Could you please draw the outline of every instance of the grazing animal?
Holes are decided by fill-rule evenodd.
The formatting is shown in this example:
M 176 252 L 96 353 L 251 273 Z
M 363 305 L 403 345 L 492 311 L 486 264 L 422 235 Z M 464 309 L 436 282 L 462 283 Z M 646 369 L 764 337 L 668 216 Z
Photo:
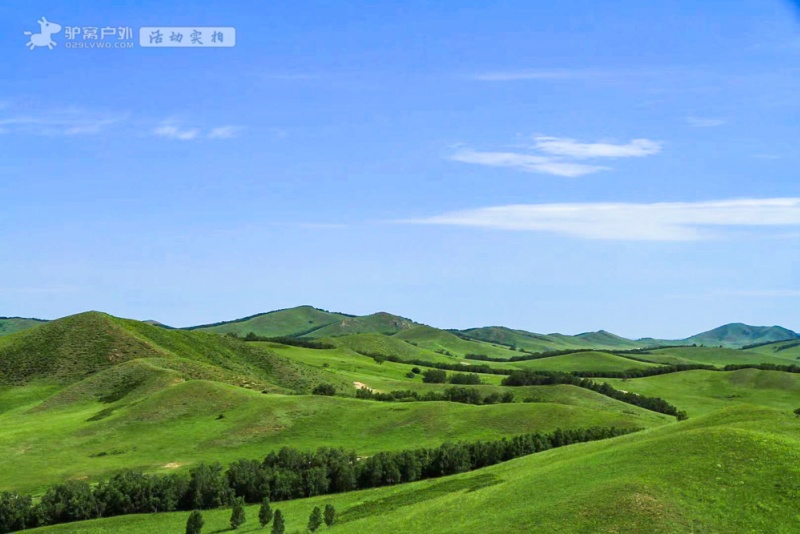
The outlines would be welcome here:
M 51 38 L 52 35 L 59 32 L 62 28 L 59 24 L 47 21 L 45 17 L 42 17 L 38 22 L 40 26 L 40 33 L 34 34 L 28 31 L 24 32 L 24 34 L 30 36 L 30 40 L 26 45 L 31 50 L 37 47 L 47 46 L 51 51 L 56 44 Z

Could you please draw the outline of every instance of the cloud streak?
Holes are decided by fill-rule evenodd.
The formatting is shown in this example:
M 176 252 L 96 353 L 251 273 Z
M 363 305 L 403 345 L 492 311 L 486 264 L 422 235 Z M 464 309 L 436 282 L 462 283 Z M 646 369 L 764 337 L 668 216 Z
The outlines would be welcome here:
M 0 133 L 15 133 L 46 136 L 65 136 L 97 134 L 111 126 L 127 120 L 127 115 L 105 115 L 74 108 L 69 109 L 57 110 L 34 114 L 21 114 L 5 117 L 0 117 Z
M 646 139 L 636 139 L 624 144 L 602 143 L 582 143 L 570 138 L 547 137 L 541 136 L 535 138 L 534 148 L 545 153 L 577 159 L 642 157 L 656 154 L 661 151 L 661 143 Z
M 719 229 L 734 227 L 767 227 L 800 226 L 800 198 L 770 198 L 668 203 L 599 203 L 527 204 L 500 206 L 450 212 L 427 218 L 405 221 L 403 222 L 419 224 L 457 226 L 516 231 L 545 232 L 585 239 L 638 241 L 694 241 L 721 237 Z
M 568 138 L 539 136 L 534 138 L 534 142 L 531 148 L 534 153 L 527 153 L 503 151 L 479 151 L 471 149 L 462 149 L 449 156 L 451 160 L 465 163 L 488 166 L 510 168 L 526 172 L 547 174 L 564 177 L 577 177 L 612 169 L 607 166 L 585 163 L 581 160 L 641 157 L 653 155 L 661 152 L 661 143 L 646 139 L 634 139 L 627 143 L 618 144 L 607 142 L 587 143 Z
M 577 177 L 610 169 L 607 167 L 563 161 L 545 156 L 507 152 L 484 152 L 469 150 L 464 150 L 452 155 L 450 159 L 458 162 L 498 167 L 507 167 L 527 172 L 542 173 L 565 177 Z
M 691 116 L 687 117 L 686 121 L 688 125 L 694 128 L 709 128 L 721 126 L 726 124 L 728 122 L 726 120 L 718 118 L 702 117 L 697 117 Z
M 204 138 L 217 140 L 222 139 L 229 139 L 237 136 L 241 128 L 237 126 L 228 125 L 206 129 L 183 127 L 173 120 L 165 120 L 152 130 L 152 134 L 158 137 L 175 140 L 186 141 L 190 141 Z

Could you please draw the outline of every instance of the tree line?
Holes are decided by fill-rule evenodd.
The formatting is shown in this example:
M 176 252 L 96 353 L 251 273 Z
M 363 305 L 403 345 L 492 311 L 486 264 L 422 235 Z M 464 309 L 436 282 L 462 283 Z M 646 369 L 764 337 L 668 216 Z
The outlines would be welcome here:
M 483 395 L 478 389 L 454 386 L 446 388 L 441 392 L 429 391 L 421 394 L 415 391 L 407 390 L 403 391 L 377 392 L 361 387 L 356 392 L 356 397 L 361 399 L 388 402 L 410 402 L 445 401 L 477 405 L 488 405 L 502 403 L 512 403 L 516 400 L 513 392 L 506 392 L 502 394 L 495 392 Z
M 241 459 L 229 464 L 226 470 L 220 463 L 195 465 L 185 474 L 147 474 L 133 470 L 124 470 L 94 486 L 83 480 L 72 480 L 51 486 L 36 504 L 30 496 L 12 492 L 0 492 L 0 534 L 41 526 L 128 514 L 200 510 L 229 506 L 239 499 L 247 503 L 263 503 L 265 499 L 279 501 L 371 488 L 451 475 L 489 466 L 526 455 L 576 443 L 610 438 L 640 430 L 609 427 L 595 427 L 586 429 L 556 430 L 550 433 L 533 433 L 491 441 L 445 443 L 437 447 L 378 453 L 362 459 L 354 451 L 324 447 L 310 453 L 287 447 L 269 453 L 263 460 Z
M 606 396 L 653 411 L 674 416 L 679 420 L 687 419 L 687 412 L 681 411 L 663 399 L 656 397 L 651 397 L 618 390 L 606 383 L 599 383 L 567 373 L 547 372 L 536 372 L 528 370 L 521 370 L 512 373 L 502 381 L 502 385 L 509 386 L 550 385 L 564 384 L 573 385 L 591 390 Z

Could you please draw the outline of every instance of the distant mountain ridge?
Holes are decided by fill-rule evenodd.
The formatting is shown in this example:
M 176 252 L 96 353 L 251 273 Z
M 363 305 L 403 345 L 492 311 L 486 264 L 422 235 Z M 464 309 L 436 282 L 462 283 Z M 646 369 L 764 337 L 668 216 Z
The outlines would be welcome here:
M 408 341 L 425 331 L 416 328 L 420 326 L 462 338 L 528 352 L 542 352 L 564 350 L 591 349 L 622 350 L 669 345 L 699 345 L 732 348 L 800 339 L 800 334 L 781 326 L 754 326 L 741 323 L 731 323 L 681 339 L 670 340 L 651 338 L 628 339 L 604 330 L 570 335 L 556 333 L 542 334 L 499 326 L 490 326 L 464 329 L 440 330 L 391 313 L 379 312 L 362 316 L 324 310 L 308 305 L 261 313 L 233 320 L 200 325 L 179 329 L 233 334 L 244 336 L 251 332 L 262 337 L 330 338 L 359 334 L 379 334 L 392 336 L 411 331 Z M 0 318 L 0 337 L 47 323 L 44 319 Z M 172 328 L 154 320 L 146 322 L 164 328 Z

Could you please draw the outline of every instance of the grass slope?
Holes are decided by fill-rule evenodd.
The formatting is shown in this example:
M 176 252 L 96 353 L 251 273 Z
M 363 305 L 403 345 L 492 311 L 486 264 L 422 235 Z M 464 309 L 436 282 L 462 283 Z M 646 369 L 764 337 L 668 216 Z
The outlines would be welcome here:
M 523 369 L 569 372 L 576 371 L 624 371 L 632 369 L 645 369 L 659 366 L 655 364 L 642 362 L 609 353 L 596 351 L 573 353 L 569 354 L 507 364 L 506 366 Z
M 749 534 L 755 532 L 787 533 L 800 531 L 800 517 L 796 509 L 796 496 L 800 488 L 800 423 L 795 415 L 769 409 L 745 406 L 615 439 L 566 447 L 510 461 L 504 464 L 451 477 L 391 487 L 272 504 L 286 515 L 287 532 L 302 531 L 312 507 L 333 503 L 339 512 L 339 523 L 329 530 L 333 534 L 400 532 L 433 534 L 459 532 L 506 533 L 532 532 L 633 534 L 646 533 Z M 79 531 L 89 534 L 156 532 L 181 532 L 189 513 L 177 513 L 120 517 L 41 529 L 42 534 Z M 207 532 L 226 531 L 230 510 L 204 511 Z M 257 507 L 247 507 L 248 522 L 238 531 L 257 532 Z
M 439 444 L 446 440 L 469 439 L 493 439 L 530 431 L 592 426 L 648 427 L 663 424 L 669 419 L 619 403 L 605 406 L 575 392 L 572 404 L 551 402 L 523 403 L 477 406 L 443 402 L 385 403 L 337 397 L 265 394 L 217 382 L 185 379 L 177 371 L 155 368 L 128 370 L 140 377 L 138 388 L 121 392 L 112 384 L 107 387 L 105 402 L 89 397 L 72 398 L 70 403 L 52 403 L 45 397 L 53 391 L 45 385 L 0 388 L 0 429 L 0 454 L 5 460 L 0 476 L 0 489 L 39 490 L 51 483 L 69 478 L 100 479 L 125 466 L 154 471 L 194 464 L 202 460 L 228 462 L 241 457 L 261 458 L 269 451 L 285 445 L 303 449 L 315 449 L 320 446 L 342 446 L 364 454 Z M 566 388 L 552 388 L 552 394 L 564 398 L 570 394 Z
M 390 335 L 410 329 L 417 324 L 408 319 L 384 312 L 381 312 L 373 314 L 359 317 L 346 317 L 341 320 L 309 333 L 304 336 L 313 338 L 342 336 L 352 334 L 379 334 Z
M 697 343 L 698 345 L 732 347 L 737 348 L 748 344 L 766 342 L 798 339 L 798 334 L 781 326 L 752 326 L 740 323 L 730 323 L 690 337 L 685 340 L 688 344 Z
M 32 318 L 10 317 L 0 317 L 0 336 L 4 336 L 16 333 L 45 323 L 48 321 Z
M 252 332 L 260 336 L 269 337 L 290 336 L 299 335 L 351 317 L 338 313 L 333 313 L 308 306 L 300 306 L 293 308 L 269 312 L 255 315 L 236 320 L 192 327 L 188 330 L 198 330 L 217 333 L 235 333 L 242 336 Z
M 800 374 L 752 369 L 745 369 L 731 372 L 699 370 L 626 380 L 614 379 L 598 379 L 609 383 L 616 388 L 651 396 L 659 396 L 693 416 L 703 414 L 736 404 L 747 403 L 763 405 L 789 411 L 800 408 Z
M 728 348 L 704 347 L 674 347 L 654 350 L 634 355 L 636 358 L 662 364 L 702 364 L 723 367 L 729 364 L 752 364 L 769 363 L 781 365 L 788 365 L 796 362 L 795 357 L 790 350 L 774 353 L 769 353 L 765 351 L 743 350 Z
M 169 359 L 188 360 L 223 369 L 228 383 L 232 374 L 240 376 L 239 385 L 261 387 L 266 383 L 301 391 L 309 391 L 312 386 L 321 381 L 319 374 L 304 366 L 276 357 L 274 353 L 262 350 L 230 337 L 209 333 L 166 329 L 131 320 L 117 318 L 99 312 L 87 312 L 50 322 L 37 328 L 0 338 L 0 384 L 22 384 L 41 379 L 70 384 L 120 364 L 139 359 Z
M 627 339 L 602 330 L 597 332 L 589 332 L 572 336 L 560 334 L 537 334 L 521 330 L 515 330 L 503 327 L 494 326 L 463 330 L 461 333 L 473 339 L 508 346 L 512 346 L 533 352 L 542 352 L 556 350 L 564 350 L 590 348 L 604 349 L 617 349 L 638 348 L 644 345 L 640 342 Z
M 396 334 L 392 337 L 412 343 L 421 348 L 432 351 L 446 351 L 457 357 L 463 357 L 468 354 L 480 354 L 493 357 L 506 358 L 519 355 L 520 353 L 503 346 L 494 345 L 490 343 L 460 338 L 453 333 L 428 326 L 420 325 Z

